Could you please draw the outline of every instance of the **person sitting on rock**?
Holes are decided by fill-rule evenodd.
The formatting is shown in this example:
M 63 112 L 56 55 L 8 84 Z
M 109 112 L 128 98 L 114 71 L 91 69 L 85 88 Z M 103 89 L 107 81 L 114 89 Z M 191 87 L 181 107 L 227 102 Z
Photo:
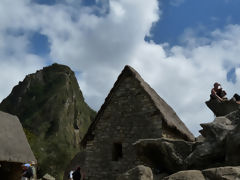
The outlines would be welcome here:
M 226 95 L 227 95 L 226 91 L 223 90 L 221 86 L 218 82 L 215 82 L 214 84 L 214 88 L 212 88 L 210 97 L 211 101 L 213 99 L 217 99 L 221 101 L 227 100 Z

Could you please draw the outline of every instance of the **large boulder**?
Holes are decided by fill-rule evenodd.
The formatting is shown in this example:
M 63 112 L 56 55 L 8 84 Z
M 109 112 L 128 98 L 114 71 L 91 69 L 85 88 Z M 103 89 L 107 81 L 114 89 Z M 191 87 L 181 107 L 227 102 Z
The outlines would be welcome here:
M 216 144 L 212 142 L 204 142 L 196 147 L 196 149 L 185 159 L 185 163 L 188 169 L 201 169 L 206 168 L 213 167 L 220 164 L 224 162 L 224 157 L 225 159 L 224 152 L 224 145 L 222 144 Z
M 216 117 L 214 121 L 210 123 L 208 123 L 200 124 L 203 129 L 201 130 L 200 131 L 200 132 L 208 141 L 211 140 L 220 142 L 224 140 L 225 140 L 226 137 L 228 133 L 236 127 L 232 122 L 231 120 L 226 117 Z
M 215 180 L 236 180 L 240 179 L 240 166 L 234 167 L 226 166 L 228 167 L 223 167 L 207 169 L 202 171 L 202 172 L 206 179 Z
M 227 138 L 226 143 L 226 154 L 225 159 L 228 164 L 233 165 L 239 165 L 240 161 L 239 149 L 240 147 L 240 125 L 239 125 L 231 132 L 230 132 Z
M 55 180 L 55 178 L 49 174 L 45 174 L 42 179 L 43 180 Z
M 239 110 L 232 112 L 225 116 L 229 119 L 230 121 L 231 119 L 232 124 L 237 125 L 240 123 L 240 110 Z
M 230 113 L 239 109 L 240 105 L 235 102 L 237 101 L 234 101 L 234 99 L 222 101 L 220 101 L 216 99 L 212 100 L 210 100 L 205 102 L 209 109 L 217 116 L 224 116 Z
M 181 171 L 171 175 L 167 177 L 163 178 L 163 180 L 205 180 L 205 179 L 201 171 L 199 170 L 189 170 L 185 171 Z
M 141 165 L 140 165 L 136 167 L 132 169 L 131 169 L 125 173 L 119 176 L 118 176 L 116 180 L 153 180 L 153 177 L 152 170 L 148 167 Z
M 185 163 L 187 164 L 188 168 L 194 168 L 201 169 L 205 168 L 214 167 L 220 164 L 221 165 L 225 165 L 225 156 L 226 144 L 226 140 L 230 132 L 236 127 L 236 123 L 234 120 L 233 115 L 228 115 L 230 116 L 222 117 L 216 117 L 214 121 L 210 123 L 200 124 L 203 128 L 200 132 L 204 138 L 203 142 L 196 146 L 195 150 L 185 159 Z
M 240 143 L 240 111 L 236 111 L 232 113 L 231 112 L 228 116 L 227 114 L 227 118 L 231 120 L 232 124 L 236 127 L 233 130 L 229 131 L 228 135 L 227 136 L 225 145 L 226 149 L 226 153 L 225 158 L 227 164 L 230 165 L 239 165 L 240 161 L 239 151 Z
M 239 180 L 240 178 L 240 166 L 235 166 L 237 167 L 231 166 L 225 166 L 227 167 L 222 167 L 206 169 L 201 171 L 199 170 L 191 170 L 181 171 L 171 175 L 164 178 L 162 179 L 165 180 Z
M 136 148 L 137 155 L 144 163 L 160 172 L 157 173 L 166 172 L 174 172 L 185 169 L 184 163 L 184 159 L 192 152 L 192 150 L 194 143 L 181 140 L 175 140 L 164 138 L 161 138 L 157 139 L 143 139 L 136 142 L 134 144 L 135 150 Z

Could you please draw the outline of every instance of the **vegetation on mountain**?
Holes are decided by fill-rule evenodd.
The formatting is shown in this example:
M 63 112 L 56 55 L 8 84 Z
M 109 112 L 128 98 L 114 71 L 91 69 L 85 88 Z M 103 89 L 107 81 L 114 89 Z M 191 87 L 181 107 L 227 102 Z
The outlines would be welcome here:
M 38 161 L 39 171 L 40 175 L 47 173 L 54 175 L 58 179 L 62 179 L 63 173 L 68 163 L 80 149 L 79 143 L 86 132 L 91 122 L 95 116 L 96 112 L 91 109 L 85 102 L 73 71 L 67 66 L 57 64 L 53 64 L 40 70 L 33 74 L 27 75 L 24 80 L 14 87 L 12 91 L 8 97 L 4 99 L 0 105 L 0 110 L 13 114 L 18 116 L 23 126 L 29 142 L 34 153 Z

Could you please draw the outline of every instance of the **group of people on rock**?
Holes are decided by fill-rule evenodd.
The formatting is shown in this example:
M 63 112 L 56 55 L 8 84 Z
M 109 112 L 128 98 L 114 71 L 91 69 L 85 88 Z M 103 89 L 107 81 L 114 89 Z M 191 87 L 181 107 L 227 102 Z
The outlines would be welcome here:
M 226 91 L 222 89 L 221 84 L 220 84 L 217 82 L 215 82 L 213 86 L 214 86 L 211 91 L 210 98 L 211 100 L 216 99 L 218 99 L 220 101 L 224 101 L 228 100 L 226 96 L 227 95 Z M 237 103 L 240 104 L 240 96 L 238 94 L 234 94 L 233 98 L 231 99 L 233 100 Z
M 71 170 L 69 174 L 69 180 L 84 180 L 84 174 L 80 167 L 78 166 L 75 170 Z

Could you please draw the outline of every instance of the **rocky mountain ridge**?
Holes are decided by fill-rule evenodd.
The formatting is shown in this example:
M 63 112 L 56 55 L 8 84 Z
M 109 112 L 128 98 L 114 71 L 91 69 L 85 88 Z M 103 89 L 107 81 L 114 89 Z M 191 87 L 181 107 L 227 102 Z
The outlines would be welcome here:
M 73 71 L 69 67 L 58 64 L 54 64 L 34 73 L 26 76 L 24 80 L 14 87 L 12 91 L 8 97 L 4 99 L 0 105 L 0 110 L 13 114 L 18 116 L 23 126 L 29 142 L 38 162 L 40 176 L 48 172 L 61 180 L 66 165 L 79 150 L 79 143 L 87 130 L 89 125 L 96 114 L 85 102 Z

